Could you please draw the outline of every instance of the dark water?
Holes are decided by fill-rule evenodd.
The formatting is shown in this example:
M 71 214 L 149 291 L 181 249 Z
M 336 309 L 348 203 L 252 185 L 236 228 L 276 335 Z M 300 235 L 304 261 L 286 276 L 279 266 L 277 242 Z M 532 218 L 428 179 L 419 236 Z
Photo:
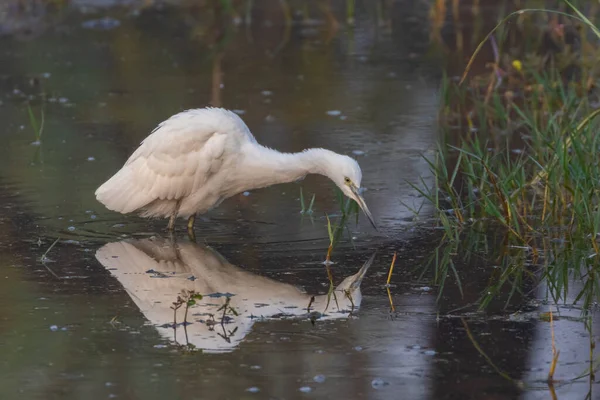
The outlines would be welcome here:
M 219 17 L 199 6 L 162 6 L 94 7 L 93 1 L 81 1 L 57 10 L 33 9 L 29 13 L 5 6 L 0 41 L 0 172 L 0 348 L 0 390 L 3 398 L 192 398 L 205 399 L 277 398 L 540 399 L 553 397 L 544 381 L 552 358 L 550 325 L 539 316 L 550 308 L 535 300 L 546 297 L 543 287 L 523 295 L 517 315 L 498 307 L 479 314 L 472 305 L 482 292 L 493 264 L 479 259 L 460 267 L 463 294 L 450 282 L 439 302 L 429 274 L 419 275 L 440 239 L 430 218 L 431 210 L 413 186 L 433 183 L 424 155 L 432 154 L 437 134 L 438 90 L 442 68 L 441 57 L 428 41 L 427 6 L 395 5 L 384 18 L 391 26 L 377 26 L 373 7 L 358 7 L 355 28 L 327 23 L 327 14 L 312 6 L 311 19 L 285 27 L 279 8 L 266 3 L 254 5 L 251 25 L 219 24 Z M 300 184 L 281 185 L 233 197 L 197 223 L 198 245 L 187 242 L 182 223 L 175 243 L 163 239 L 165 221 L 148 221 L 107 211 L 94 200 L 93 191 L 120 167 L 140 141 L 161 121 L 177 111 L 211 104 L 238 110 L 260 142 L 286 152 L 319 146 L 355 156 L 362 166 L 365 196 L 381 230 L 373 231 L 363 215 L 334 253 L 332 270 L 335 286 L 356 282 L 349 292 L 337 289 L 326 304 L 329 283 L 323 262 L 329 242 L 325 216 L 340 212 L 330 181 L 311 176 Z M 591 338 L 579 318 L 581 310 L 563 308 L 553 327 L 561 354 L 556 379 L 568 380 L 587 373 Z M 558 398 L 596 398 L 588 377 L 555 388 Z M 172 304 L 184 288 L 206 295 L 189 309 L 188 325 L 182 324 L 185 306 L 177 311 L 177 326 L 174 330 Z M 498 374 L 473 345 L 460 317 L 464 317 L 477 342 L 498 368 L 524 383 L 524 390 Z M 36 146 L 26 103 L 38 117 L 44 108 L 43 144 Z M 385 282 L 393 251 L 399 252 L 390 292 L 396 311 L 391 311 Z M 316 193 L 314 215 L 300 215 L 300 187 L 307 201 Z M 359 290 L 357 273 L 378 249 Z M 225 310 L 226 294 L 234 294 Z

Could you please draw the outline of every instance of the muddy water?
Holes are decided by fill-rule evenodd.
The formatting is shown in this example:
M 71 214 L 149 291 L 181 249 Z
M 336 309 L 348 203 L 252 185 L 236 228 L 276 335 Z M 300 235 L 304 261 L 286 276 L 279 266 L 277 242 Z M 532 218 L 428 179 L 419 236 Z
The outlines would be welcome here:
M 94 8 L 82 1 L 83 6 L 32 15 L 34 28 L 24 29 L 30 19 L 13 18 L 0 42 L 0 112 L 2 145 L 0 149 L 0 348 L 0 389 L 3 398 L 374 398 L 448 399 L 453 398 L 547 398 L 551 395 L 545 382 L 551 356 L 550 325 L 539 318 L 543 291 L 528 293 L 510 313 L 497 306 L 484 314 L 461 308 L 474 303 L 485 286 L 491 264 L 481 259 L 459 267 L 463 294 L 450 282 L 439 302 L 428 273 L 420 274 L 440 239 L 429 218 L 431 211 L 411 184 L 428 184 L 433 180 L 421 155 L 431 153 L 436 139 L 437 90 L 441 71 L 438 56 L 427 55 L 427 31 L 375 28 L 371 9 L 359 10 L 355 29 L 335 28 L 315 9 L 313 19 L 286 29 L 277 8 L 254 6 L 251 26 L 223 26 L 202 9 L 187 7 Z M 319 146 L 355 156 L 362 167 L 365 196 L 381 230 L 375 233 L 362 215 L 334 254 L 332 296 L 323 262 L 328 242 L 325 216 L 340 213 L 330 181 L 317 177 L 235 196 L 198 222 L 199 244 L 188 243 L 181 226 L 176 241 L 164 240 L 164 223 L 111 213 L 94 200 L 93 190 L 120 167 L 140 141 L 161 121 L 179 110 L 211 104 L 238 110 L 260 142 L 286 152 Z M 576 310 L 567 309 L 555 323 L 556 342 L 562 352 L 557 378 L 570 379 L 586 372 L 590 339 Z M 468 339 L 461 317 L 498 368 L 525 382 L 525 391 L 499 375 Z M 583 398 L 592 388 L 587 378 L 556 389 L 560 398 Z M 205 295 L 185 314 L 185 306 L 175 311 L 170 308 L 183 289 Z M 427 15 L 414 8 L 409 15 L 395 11 L 390 17 L 396 25 L 413 24 Z M 44 108 L 44 128 L 39 146 L 26 108 L 29 101 L 38 120 Z M 384 285 L 393 251 L 399 255 L 390 291 L 394 312 Z M 301 215 L 300 187 L 307 201 L 316 195 L 314 214 Z M 365 265 L 377 249 L 372 265 Z M 417 219 L 409 208 L 421 211 Z

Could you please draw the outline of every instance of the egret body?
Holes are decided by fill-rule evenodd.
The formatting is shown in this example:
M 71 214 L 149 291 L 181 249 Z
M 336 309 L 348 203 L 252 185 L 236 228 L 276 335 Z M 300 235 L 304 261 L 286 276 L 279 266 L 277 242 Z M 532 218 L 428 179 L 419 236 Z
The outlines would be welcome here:
M 241 118 L 233 112 L 218 108 L 204 108 L 184 111 L 173 116 L 158 125 L 130 157 L 119 171 L 95 191 L 96 198 L 109 209 L 122 213 L 138 212 L 142 217 L 155 217 L 170 218 L 168 229 L 172 231 L 177 217 L 188 218 L 188 228 L 191 232 L 196 214 L 202 214 L 217 206 L 225 199 L 239 193 L 276 184 L 295 181 L 309 174 L 319 174 L 330 178 L 342 191 L 345 195 L 355 200 L 375 227 L 372 215 L 359 191 L 363 174 L 355 159 L 325 149 L 315 148 L 296 153 L 282 153 L 259 144 Z

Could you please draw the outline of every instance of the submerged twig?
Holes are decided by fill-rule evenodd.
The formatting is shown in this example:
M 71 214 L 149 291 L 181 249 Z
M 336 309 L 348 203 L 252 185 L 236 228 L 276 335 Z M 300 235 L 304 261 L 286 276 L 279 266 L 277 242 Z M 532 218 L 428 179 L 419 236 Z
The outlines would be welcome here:
M 387 279 L 386 285 L 389 286 L 393 271 L 397 255 L 397 252 L 394 252 L 393 258 L 391 263 Z
M 394 253 L 390 267 L 388 274 L 386 283 L 385 285 L 390 305 L 390 310 L 391 312 L 395 312 L 395 307 L 393 303 L 392 297 L 390 289 L 390 283 L 397 255 L 397 252 L 394 252 Z
M 385 288 L 386 289 L 390 305 L 391 312 L 395 312 L 395 308 L 391 294 L 389 286 Z

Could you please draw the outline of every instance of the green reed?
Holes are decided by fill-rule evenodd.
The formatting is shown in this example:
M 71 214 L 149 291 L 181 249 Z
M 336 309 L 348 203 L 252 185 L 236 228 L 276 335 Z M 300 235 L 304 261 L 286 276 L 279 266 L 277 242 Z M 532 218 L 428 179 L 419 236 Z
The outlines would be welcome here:
M 571 290 L 569 283 L 575 278 L 583 283 L 583 289 L 573 297 L 587 309 L 596 300 L 600 300 L 600 252 L 598 241 L 600 230 L 600 140 L 598 136 L 598 97 L 594 88 L 599 75 L 595 64 L 600 50 L 586 39 L 589 31 L 600 40 L 600 32 L 587 17 L 568 1 L 563 1 L 575 15 L 550 10 L 522 10 L 506 16 L 476 49 L 460 82 L 444 78 L 440 93 L 440 123 L 444 134 L 435 157 L 426 159 L 436 178 L 435 186 L 425 189 L 413 186 L 429 201 L 435 205 L 437 221 L 444 234 L 443 241 L 430 262 L 435 268 L 434 280 L 443 289 L 446 278 L 451 276 L 461 285 L 456 263 L 458 253 L 473 253 L 463 241 L 476 229 L 497 229 L 505 235 L 497 266 L 490 275 L 490 282 L 479 302 L 483 308 L 501 293 L 507 294 L 507 303 L 529 279 L 547 282 L 549 296 L 556 302 L 566 300 Z M 564 44 L 545 57 L 542 49 L 530 49 L 518 59 L 504 54 L 491 64 L 489 73 L 474 76 L 468 74 L 478 52 L 506 22 L 527 13 L 543 12 L 558 14 L 569 28 L 568 19 L 574 20 L 574 32 L 579 32 L 581 46 L 577 49 L 563 38 Z M 585 33 L 580 27 L 589 28 Z

